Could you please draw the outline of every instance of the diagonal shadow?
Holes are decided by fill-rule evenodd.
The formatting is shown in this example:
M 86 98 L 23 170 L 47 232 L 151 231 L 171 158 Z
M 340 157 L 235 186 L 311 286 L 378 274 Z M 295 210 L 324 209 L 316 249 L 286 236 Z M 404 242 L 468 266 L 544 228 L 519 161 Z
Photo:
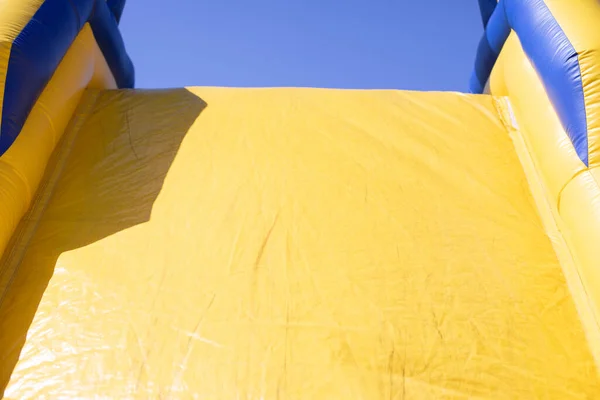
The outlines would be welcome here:
M 59 256 L 63 253 L 95 242 L 136 225 L 149 221 L 153 205 L 160 192 L 171 165 L 189 129 L 208 104 L 187 89 L 167 90 L 119 90 L 102 92 L 74 137 L 66 133 L 54 156 L 54 161 L 49 167 L 38 195 L 39 200 L 23 219 L 12 242 L 9 246 L 16 248 L 11 259 L 3 259 L 2 263 L 14 263 L 14 272 L 9 285 L 0 298 L 0 396 L 4 392 L 19 358 L 29 329 L 44 292 L 53 273 Z

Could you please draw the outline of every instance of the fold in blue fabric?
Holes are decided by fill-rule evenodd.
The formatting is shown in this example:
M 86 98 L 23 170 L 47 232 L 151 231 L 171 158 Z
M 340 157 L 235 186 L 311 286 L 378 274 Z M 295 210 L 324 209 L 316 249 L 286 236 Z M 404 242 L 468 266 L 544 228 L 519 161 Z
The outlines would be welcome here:
M 497 0 L 478 0 L 479 2 L 479 6 L 482 20 L 484 28 L 486 27 L 491 16 L 497 5 Z
M 125 6 L 126 0 L 107 0 L 106 2 L 117 23 L 119 23 Z

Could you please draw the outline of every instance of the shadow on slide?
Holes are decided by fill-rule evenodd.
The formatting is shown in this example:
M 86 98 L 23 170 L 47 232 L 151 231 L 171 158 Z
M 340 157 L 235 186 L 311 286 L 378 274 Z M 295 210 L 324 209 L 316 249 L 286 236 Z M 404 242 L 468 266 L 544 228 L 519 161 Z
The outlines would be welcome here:
M 24 218 L 10 246 L 16 250 L 2 262 L 11 264 L 12 276 L 4 293 L 0 293 L 0 394 L 3 394 L 23 348 L 27 334 L 39 304 L 61 254 L 87 245 L 139 224 L 149 221 L 153 206 L 183 140 L 192 125 L 208 104 L 186 89 L 159 90 L 120 90 L 101 92 L 93 109 L 82 124 L 70 149 L 61 156 L 55 155 L 54 165 L 49 168 L 45 179 L 48 184 L 41 192 L 50 194 L 34 205 Z M 58 149 L 68 147 L 69 137 L 68 133 Z

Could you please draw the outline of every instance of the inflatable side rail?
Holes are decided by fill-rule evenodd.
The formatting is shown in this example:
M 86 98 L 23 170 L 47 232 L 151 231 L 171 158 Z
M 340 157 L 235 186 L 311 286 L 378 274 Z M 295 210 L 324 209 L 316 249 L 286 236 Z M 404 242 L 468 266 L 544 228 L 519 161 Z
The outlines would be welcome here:
M 485 32 L 479 44 L 470 85 L 471 92 L 507 97 L 512 114 L 506 122 L 516 127 L 515 140 L 522 141 L 527 151 L 525 166 L 531 165 L 530 178 L 540 183 L 539 187 L 545 206 L 550 208 L 561 234 L 561 238 L 553 238 L 553 242 L 563 242 L 567 244 L 570 262 L 585 290 L 587 301 L 595 314 L 596 326 L 600 329 L 600 182 L 600 29 L 600 3 L 596 0 L 501 0 L 497 3 L 480 0 Z
M 3 8 L 3 13 L 18 14 L 19 18 L 8 21 L 16 34 L 8 34 L 0 39 L 3 44 L 1 58 L 7 60 L 6 66 L 0 66 L 0 75 L 5 75 L 0 130 L 0 155 L 4 154 L 13 143 L 22 129 L 31 110 L 73 42 L 85 24 L 89 23 L 97 43 L 102 52 L 119 88 L 130 88 L 134 86 L 134 67 L 125 50 L 124 43 L 118 28 L 118 23 L 125 1 L 85 0 L 71 0 L 19 1 L 9 0 Z
M 581 68 L 578 53 L 557 20 L 543 0 L 500 0 L 486 24 L 485 33 L 478 47 L 474 71 L 471 79 L 470 88 L 473 93 L 483 92 L 495 63 L 512 29 L 518 37 L 524 50 L 538 74 L 551 101 L 580 159 L 585 165 L 589 165 L 588 128 Z
M 118 21 L 123 10 L 124 0 L 3 0 L 0 10 L 0 95 L 2 99 L 0 129 L 0 225 L 0 255 L 4 252 L 21 219 L 34 200 L 48 162 L 70 123 L 77 123 L 76 108 L 85 106 L 80 103 L 86 89 L 98 90 L 134 87 L 134 71 L 132 63 L 126 52 L 118 27 Z

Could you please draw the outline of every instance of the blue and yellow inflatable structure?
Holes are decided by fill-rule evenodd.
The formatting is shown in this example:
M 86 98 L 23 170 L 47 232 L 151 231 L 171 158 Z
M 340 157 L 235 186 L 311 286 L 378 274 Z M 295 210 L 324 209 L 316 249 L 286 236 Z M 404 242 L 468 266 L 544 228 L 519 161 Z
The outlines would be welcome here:
M 5 0 L 0 6 L 0 389 L 5 399 L 76 398 L 250 398 L 579 399 L 600 397 L 600 100 L 600 4 L 595 0 L 479 0 L 484 33 L 477 49 L 469 93 L 301 88 L 234 88 L 200 87 L 154 90 L 134 89 L 134 70 L 118 28 L 125 0 Z
M 600 196 L 600 93 L 598 85 L 600 81 L 600 36 L 594 28 L 600 20 L 600 8 L 595 0 L 570 2 L 545 0 L 525 1 L 503 0 L 483 2 L 482 7 L 484 18 L 485 33 L 477 51 L 471 89 L 475 93 L 485 93 L 508 98 L 524 140 L 535 166 L 535 172 L 541 179 L 546 190 L 546 198 L 556 212 L 562 233 L 569 241 L 569 250 L 577 260 L 578 274 L 583 282 L 598 321 L 600 300 L 600 272 L 598 260 L 600 237 L 600 215 L 598 207 Z

